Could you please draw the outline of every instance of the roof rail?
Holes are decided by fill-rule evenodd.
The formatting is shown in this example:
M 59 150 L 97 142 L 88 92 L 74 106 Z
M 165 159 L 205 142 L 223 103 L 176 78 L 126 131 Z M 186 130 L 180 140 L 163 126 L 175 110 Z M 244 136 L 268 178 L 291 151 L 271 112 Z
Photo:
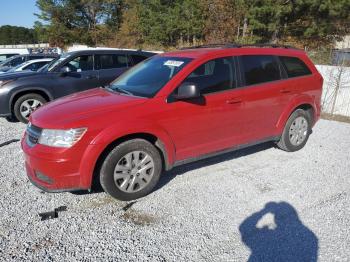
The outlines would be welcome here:
M 289 45 L 283 45 L 266 43 L 248 44 L 227 43 L 226 43 L 224 44 L 211 44 L 201 45 L 189 47 L 185 47 L 180 49 L 181 50 L 191 49 L 204 48 L 233 48 L 252 47 L 264 47 L 277 48 L 294 49 L 298 49 L 294 47 Z
M 180 48 L 180 50 L 192 49 L 203 48 L 232 48 L 236 48 L 241 47 L 241 45 L 233 43 L 225 43 L 223 44 L 219 43 L 216 43 L 212 44 L 208 44 L 195 46 L 187 47 Z
M 256 44 L 245 44 L 240 46 L 243 47 L 268 47 L 277 48 L 294 49 L 298 49 L 294 47 L 289 45 L 272 44 L 270 43 L 258 43 Z

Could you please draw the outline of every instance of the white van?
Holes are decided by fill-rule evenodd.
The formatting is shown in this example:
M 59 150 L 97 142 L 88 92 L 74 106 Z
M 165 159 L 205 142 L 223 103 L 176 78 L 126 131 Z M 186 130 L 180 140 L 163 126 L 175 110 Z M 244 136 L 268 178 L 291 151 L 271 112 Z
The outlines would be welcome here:
M 24 54 L 29 54 L 29 53 L 28 49 L 24 48 L 0 48 L 0 63 L 11 57 L 15 55 Z

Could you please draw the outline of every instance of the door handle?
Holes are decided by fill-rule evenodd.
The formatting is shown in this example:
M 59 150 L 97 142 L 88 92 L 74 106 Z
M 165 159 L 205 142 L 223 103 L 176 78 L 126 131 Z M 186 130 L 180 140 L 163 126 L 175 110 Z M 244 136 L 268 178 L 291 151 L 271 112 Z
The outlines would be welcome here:
M 240 98 L 232 98 L 234 99 L 230 99 L 225 102 L 228 104 L 238 104 L 242 103 L 242 99 Z
M 285 93 L 283 94 L 290 93 L 291 93 L 291 90 L 287 89 L 282 89 L 281 88 L 280 93 Z

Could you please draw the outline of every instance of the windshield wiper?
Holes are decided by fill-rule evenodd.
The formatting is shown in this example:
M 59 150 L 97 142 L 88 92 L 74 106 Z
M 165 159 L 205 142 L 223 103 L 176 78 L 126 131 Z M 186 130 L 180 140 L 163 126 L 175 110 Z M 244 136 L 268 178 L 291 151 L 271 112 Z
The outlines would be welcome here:
M 117 92 L 127 94 L 133 96 L 134 96 L 134 94 L 120 87 L 114 87 L 112 88 L 109 84 L 106 88 L 110 89 Z

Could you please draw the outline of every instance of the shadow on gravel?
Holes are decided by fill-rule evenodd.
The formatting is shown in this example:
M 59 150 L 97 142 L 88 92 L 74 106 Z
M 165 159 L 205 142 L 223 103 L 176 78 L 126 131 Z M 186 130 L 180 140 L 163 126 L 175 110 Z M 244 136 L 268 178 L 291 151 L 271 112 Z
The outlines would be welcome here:
M 283 202 L 278 203 L 274 202 L 268 202 L 263 209 L 253 214 L 244 220 L 239 227 L 243 243 L 252 251 L 248 261 L 281 261 L 288 262 L 301 261 L 316 262 L 318 254 L 318 239 L 314 233 L 304 225 L 299 218 L 296 210 L 289 203 Z M 267 219 L 269 215 L 273 218 L 269 220 Z
M 262 144 L 239 150 L 227 153 L 217 156 L 205 159 L 176 167 L 162 175 L 158 184 L 155 191 L 161 188 L 167 184 L 178 175 L 182 175 L 190 171 L 201 168 L 217 164 L 221 162 L 232 160 L 262 151 L 275 147 L 275 143 L 271 142 L 267 142 Z
M 0 142 L 0 147 L 3 147 L 13 143 L 19 142 L 21 140 L 19 139 L 12 139 L 5 142 L 1 143 Z

